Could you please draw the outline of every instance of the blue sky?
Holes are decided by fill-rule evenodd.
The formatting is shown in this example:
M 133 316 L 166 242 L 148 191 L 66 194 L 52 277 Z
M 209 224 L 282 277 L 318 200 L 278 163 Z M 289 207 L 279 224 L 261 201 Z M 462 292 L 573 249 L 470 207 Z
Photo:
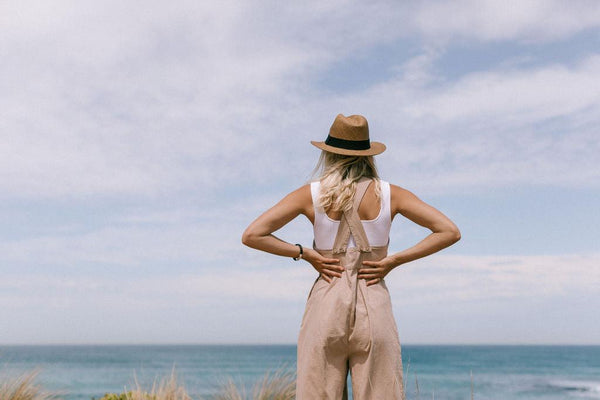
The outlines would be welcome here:
M 461 229 L 463 239 L 449 249 L 398 268 L 387 277 L 402 343 L 600 343 L 600 326 L 595 313 L 600 307 L 600 216 L 596 208 L 600 197 L 600 52 L 600 10 L 594 1 L 547 1 L 317 2 L 300 5 L 271 1 L 225 2 L 19 2 L 0 4 L 0 172 L 0 343 L 295 343 L 307 294 L 316 275 L 311 266 L 245 248 L 239 243 L 242 231 L 252 220 L 286 194 L 308 181 L 319 154 L 309 140 L 323 140 L 336 114 L 363 114 L 369 121 L 372 139 L 386 143 L 388 150 L 376 158 L 383 178 L 412 192 L 453 219 Z M 391 252 L 412 246 L 430 232 L 398 216 L 391 231 Z M 312 243 L 311 225 L 301 217 L 276 234 L 289 242 Z

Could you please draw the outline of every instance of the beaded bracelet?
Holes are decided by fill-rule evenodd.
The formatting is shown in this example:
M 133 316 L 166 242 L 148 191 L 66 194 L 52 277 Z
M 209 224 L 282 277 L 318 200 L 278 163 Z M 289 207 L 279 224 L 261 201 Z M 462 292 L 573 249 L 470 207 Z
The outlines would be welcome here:
M 296 261 L 297 261 L 302 258 L 303 254 L 303 249 L 302 245 L 298 244 L 294 244 L 299 247 L 300 251 L 299 255 L 297 257 L 293 257 L 293 260 Z

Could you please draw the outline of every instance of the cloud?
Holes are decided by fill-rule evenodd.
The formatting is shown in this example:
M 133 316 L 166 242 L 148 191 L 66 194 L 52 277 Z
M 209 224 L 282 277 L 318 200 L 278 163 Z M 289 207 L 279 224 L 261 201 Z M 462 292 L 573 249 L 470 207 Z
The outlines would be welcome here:
M 485 192 L 534 185 L 597 189 L 599 178 L 597 127 L 600 123 L 600 56 L 592 51 L 577 60 L 551 56 L 551 61 L 526 64 L 509 60 L 484 69 L 465 69 L 457 79 L 445 76 L 443 58 L 465 42 L 505 41 L 508 45 L 544 46 L 598 28 L 600 18 L 594 2 L 405 2 L 316 2 L 310 6 L 263 1 L 238 3 L 174 1 L 166 8 L 162 2 L 53 2 L 51 6 L 25 0 L 0 4 L 0 89 L 0 197 L 5 215 L 18 215 L 30 225 L 4 227 L 0 251 L 0 307 L 22 310 L 34 328 L 45 310 L 82 319 L 95 327 L 88 310 L 97 306 L 117 324 L 149 313 L 148 308 L 198 310 L 220 322 L 218 311 L 252 310 L 276 301 L 281 319 L 301 308 L 315 271 L 241 247 L 239 239 L 244 227 L 271 204 L 306 181 L 318 155 L 308 140 L 323 139 L 336 113 L 361 113 L 368 117 L 373 139 L 385 142 L 389 149 L 378 159 L 383 178 L 423 195 Z M 599 280 L 593 268 L 598 255 L 532 256 L 438 256 L 397 271 L 387 284 L 403 304 L 433 305 L 451 299 L 460 302 L 494 298 L 502 304 L 527 292 L 546 298 L 588 291 Z M 342 92 L 325 87 L 320 79 L 340 73 L 335 67 L 352 60 L 360 78 L 364 59 L 380 62 L 383 73 L 367 85 L 350 85 Z M 310 227 L 295 222 L 277 234 L 310 244 Z M 167 310 L 157 318 L 169 318 Z
M 361 92 L 319 100 L 318 108 L 356 109 L 368 116 L 374 137 L 386 143 L 389 150 L 379 157 L 389 180 L 400 183 L 421 193 L 435 194 L 488 191 L 492 188 L 534 184 L 564 187 L 594 187 L 600 175 L 600 168 L 594 159 L 600 149 L 595 126 L 600 123 L 600 57 L 592 54 L 569 67 L 559 63 L 525 68 L 499 68 L 468 73 L 456 80 L 446 81 L 435 73 L 435 62 L 443 52 L 433 48 L 415 56 L 399 68 L 396 77 Z M 419 78 L 414 78 L 414 65 L 418 65 Z M 384 167 L 386 163 L 394 165 L 393 169 Z
M 339 39 L 359 41 L 359 47 L 374 43 L 381 33 L 375 24 L 369 29 L 353 29 L 359 22 L 340 24 L 353 10 L 340 9 L 326 25 L 321 20 L 331 12 L 326 5 L 314 9 L 292 6 L 288 8 L 262 3 L 224 4 L 174 2 L 166 10 L 159 2 L 137 3 L 110 2 L 92 7 L 87 3 L 58 2 L 52 10 L 42 11 L 37 4 L 25 2 L 5 7 L 17 18 L 1 20 L 6 32 L 0 43 L 5 50 L 0 73 L 5 91 L 0 107 L 3 111 L 3 130 L 10 137 L 1 144 L 3 156 L 0 166 L 5 172 L 0 182 L 3 192 L 18 197 L 77 197 L 91 195 L 155 195 L 195 184 L 210 184 L 215 180 L 231 181 L 239 178 L 240 162 L 270 146 L 281 122 L 273 124 L 282 111 L 271 112 L 294 104 L 299 90 L 305 85 L 305 71 L 351 52 L 351 48 L 343 46 Z M 392 21 L 386 11 L 389 7 L 369 6 L 370 13 L 391 25 Z M 322 37 L 330 38 L 318 47 Z M 271 18 L 274 11 L 281 19 Z
M 453 40 L 486 41 L 513 40 L 532 43 L 554 40 L 560 40 L 590 28 L 600 27 L 600 12 L 593 0 L 573 1 L 568 3 L 556 0 L 548 1 L 540 0 L 510 1 L 478 0 L 461 0 L 459 1 L 438 1 L 421 3 L 414 15 L 414 26 L 417 31 L 430 39 L 446 42 Z
M 404 304 L 436 303 L 443 301 L 475 302 L 488 299 L 540 298 L 579 293 L 593 293 L 600 280 L 600 271 L 594 267 L 600 259 L 598 254 L 567 254 L 554 256 L 537 255 L 527 256 L 508 255 L 500 256 L 482 256 L 440 255 L 409 264 L 392 272 L 397 275 L 389 279 L 393 282 L 388 285 L 391 290 L 402 294 Z
M 499 147 L 516 128 L 538 144 L 538 136 L 527 132 L 531 126 L 551 118 L 566 118 L 576 132 L 565 141 L 588 143 L 590 134 L 576 131 L 583 117 L 591 124 L 597 122 L 597 97 L 593 92 L 598 72 L 597 60 L 592 57 L 571 69 L 557 64 L 533 70 L 498 70 L 475 72 L 456 82 L 445 83 L 434 65 L 448 45 L 424 44 L 423 51 L 396 68 L 397 74 L 387 81 L 348 96 L 323 94 L 315 79 L 337 63 L 414 34 L 437 34 L 434 27 L 453 30 L 447 7 L 469 22 L 482 12 L 491 19 L 499 11 L 498 23 L 466 24 L 499 32 L 517 25 L 507 36 L 483 35 L 513 38 L 529 34 L 525 28 L 540 15 L 558 15 L 551 21 L 568 21 L 551 30 L 554 24 L 534 23 L 565 38 L 577 30 L 570 21 L 582 21 L 581 29 L 594 26 L 596 13 L 582 1 L 564 10 L 556 3 L 481 3 L 477 8 L 468 2 L 421 5 L 380 2 L 368 5 L 337 3 L 308 7 L 264 3 L 222 4 L 175 2 L 166 10 L 158 2 L 145 4 L 110 2 L 93 8 L 89 3 L 59 2 L 49 11 L 32 2 L 2 5 L 13 18 L 2 18 L 4 54 L 0 72 L 5 95 L 0 102 L 3 132 L 0 186 L 4 198 L 82 198 L 88 196 L 160 196 L 175 192 L 198 192 L 196 188 L 235 185 L 245 177 L 265 186 L 267 170 L 271 181 L 289 176 L 281 166 L 297 171 L 307 171 L 312 166 L 314 149 L 300 147 L 323 133 L 338 110 L 357 110 L 370 116 L 374 123 L 389 132 L 413 132 L 423 139 L 409 141 L 384 134 L 390 145 L 410 149 L 402 165 L 408 174 L 417 173 L 414 181 L 430 181 L 431 176 L 418 176 L 418 170 L 431 170 L 438 178 L 430 185 L 417 186 L 423 190 L 442 190 L 440 182 L 448 182 L 447 187 L 484 183 L 507 184 L 540 178 L 547 160 L 533 161 L 542 167 L 524 176 L 512 170 L 497 170 L 508 161 L 478 151 Z M 481 177 L 473 179 L 457 168 L 480 170 L 483 160 L 490 160 Z M 558 143 L 561 154 L 584 152 L 582 159 L 588 161 L 588 146 L 572 150 Z M 518 153 L 508 166 L 529 162 L 531 154 Z M 576 173 L 559 177 L 559 184 L 566 184 Z M 582 182 L 597 174 L 594 170 L 575 181 Z M 292 172 L 293 179 L 303 179 L 307 173 Z M 448 144 L 450 136 L 467 145 Z M 403 123 L 388 123 L 390 114 Z M 557 168 L 573 161 L 569 156 Z M 484 140 L 476 131 L 486 131 Z M 410 24 L 415 15 L 417 28 Z M 432 143 L 424 152 L 424 142 Z M 471 163 L 470 156 L 482 161 Z
M 214 269 L 180 273 L 173 271 L 161 274 L 111 277 L 48 273 L 28 274 L 4 273 L 0 286 L 0 304 L 7 320 L 18 318 L 26 326 L 46 326 L 44 342 L 171 342 L 181 340 L 187 342 L 294 342 L 308 292 L 317 274 L 308 264 L 283 261 L 268 266 L 246 265 L 246 269 L 231 269 L 225 264 L 216 264 Z M 401 337 L 411 342 L 460 342 L 466 340 L 476 342 L 517 342 L 541 340 L 545 342 L 593 341 L 595 328 L 591 322 L 578 318 L 597 307 L 597 288 L 600 283 L 600 255 L 593 253 L 550 256 L 491 255 L 485 256 L 437 255 L 406 264 L 391 272 L 386 279 L 396 315 L 401 327 Z M 3 329 L 4 342 L 41 341 L 30 332 L 20 332 L 14 324 Z M 562 314 L 569 323 L 592 329 L 574 333 L 564 330 L 557 320 Z M 266 336 L 263 328 L 277 322 L 278 330 Z M 444 332 L 443 336 L 431 334 L 431 326 L 439 326 Z M 520 320 L 518 327 L 505 325 Z M 535 308 L 543 304 L 545 312 Z M 544 318 L 540 313 L 555 316 Z M 157 324 L 165 328 L 156 330 Z
M 62 297 L 76 304 L 76 298 L 83 295 L 100 303 L 115 295 L 127 302 L 136 298 L 140 306 L 191 304 L 198 306 L 226 301 L 257 302 L 263 300 L 293 302 L 303 302 L 310 287 L 318 273 L 307 263 L 291 263 L 283 258 L 268 264 L 251 263 L 240 268 L 220 264 L 190 273 L 167 273 L 145 276 L 122 277 L 115 279 L 105 276 L 90 276 L 39 274 L 7 274 L 0 285 L 3 291 L 20 291 L 18 304 L 43 304 L 46 297 Z M 393 297 L 404 305 L 422 306 L 447 302 L 474 302 L 493 299 L 544 298 L 560 295 L 594 293 L 600 282 L 600 271 L 596 267 L 600 261 L 600 254 L 569 254 L 550 256 L 539 255 L 527 256 L 518 255 L 486 256 L 438 255 L 419 260 L 399 267 L 391 272 L 386 278 L 388 288 Z
M 570 68 L 560 64 L 550 65 L 534 68 L 485 71 L 472 73 L 459 80 L 444 87 L 437 87 L 430 92 L 424 92 L 413 104 L 405 108 L 406 112 L 414 118 L 433 117 L 444 123 L 460 120 L 488 120 L 501 115 L 509 123 L 530 124 L 552 118 L 558 118 L 577 114 L 582 112 L 597 111 L 600 100 L 600 85 L 598 81 L 600 73 L 600 55 L 594 54 L 580 61 L 574 66 Z
M 113 210 L 107 211 L 100 207 L 100 211 L 85 209 L 70 215 L 68 210 L 51 208 L 24 220 L 28 225 L 22 226 L 23 233 L 14 237 L 7 235 L 0 243 L 0 271 L 9 272 L 15 270 L 44 273 L 48 269 L 66 274 L 109 276 L 150 274 L 171 271 L 209 270 L 217 266 L 226 265 L 228 269 L 241 270 L 265 261 L 257 252 L 242 245 L 241 238 L 243 231 L 252 220 L 278 201 L 280 193 L 263 193 L 252 197 L 230 199 L 226 202 L 216 201 L 208 207 L 159 203 L 155 205 L 141 204 L 136 207 L 117 207 Z M 284 238 L 292 237 L 304 243 L 312 242 L 312 227 L 301 216 L 275 233 Z M 46 219 L 45 212 L 53 214 L 47 227 L 39 218 Z
M 230 156 L 241 148 L 261 145 L 253 140 L 238 140 L 232 132 L 240 126 L 246 126 L 259 116 L 255 96 L 267 95 L 276 88 L 289 67 L 298 61 L 292 51 L 285 53 L 264 43 L 259 57 L 249 52 L 243 42 L 252 43 L 255 39 L 249 34 L 239 34 L 240 41 L 231 37 L 243 10 L 235 8 L 192 7 L 182 3 L 167 12 L 156 4 L 144 5 L 141 16 L 134 4 L 114 3 L 89 13 L 87 6 L 59 7 L 37 27 L 38 19 L 24 10 L 20 25 L 12 29 L 3 41 L 6 49 L 1 75 L 7 89 L 2 105 L 4 125 L 3 131 L 9 133 L 9 140 L 3 142 L 3 186 L 10 194 L 31 197 L 106 194 L 153 194 L 162 190 L 168 191 L 196 182 L 205 183 L 220 172 L 202 166 L 218 158 L 225 148 Z M 231 169 L 221 168 L 220 176 L 225 178 Z

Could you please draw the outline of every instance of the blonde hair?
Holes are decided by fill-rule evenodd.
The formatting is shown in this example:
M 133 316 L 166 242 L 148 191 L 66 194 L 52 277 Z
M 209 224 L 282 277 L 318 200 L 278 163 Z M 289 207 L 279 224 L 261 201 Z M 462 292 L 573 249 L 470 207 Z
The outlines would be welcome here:
M 313 173 L 313 177 L 319 171 L 320 187 L 320 194 L 316 206 L 328 211 L 348 211 L 352 206 L 357 183 L 361 178 L 366 177 L 371 178 L 375 180 L 375 192 L 378 199 L 380 198 L 381 190 L 378 173 L 373 156 L 352 156 L 342 155 L 325 151 L 322 151 L 318 162 Z

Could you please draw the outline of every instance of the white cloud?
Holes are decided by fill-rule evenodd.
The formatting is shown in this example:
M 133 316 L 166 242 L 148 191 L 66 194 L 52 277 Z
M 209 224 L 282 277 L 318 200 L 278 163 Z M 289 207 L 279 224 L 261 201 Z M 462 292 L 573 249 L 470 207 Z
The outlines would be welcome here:
M 594 54 L 569 67 L 557 63 L 524 69 L 504 68 L 472 72 L 455 81 L 441 81 L 434 73 L 438 51 L 426 50 L 399 69 L 397 77 L 358 93 L 318 100 L 315 108 L 348 109 L 359 110 L 369 117 L 373 137 L 386 143 L 389 150 L 378 157 L 389 180 L 413 189 L 420 193 L 460 193 L 466 191 L 485 191 L 494 188 L 533 184 L 569 187 L 595 187 L 600 180 L 600 166 L 594 161 L 600 149 L 596 127 L 600 122 L 600 58 Z M 418 64 L 421 76 L 416 85 L 412 66 Z
M 134 298 L 141 300 L 140 306 L 168 305 L 175 306 L 180 303 L 200 305 L 234 300 L 252 303 L 260 300 L 303 302 L 318 273 L 307 263 L 290 263 L 289 259 L 279 258 L 268 265 L 261 265 L 251 262 L 240 267 L 217 265 L 211 269 L 206 268 L 192 273 L 171 273 L 164 275 L 114 279 L 113 277 L 41 274 L 7 274 L 1 284 L 2 291 L 20 290 L 19 303 L 25 305 L 30 301 L 42 305 L 36 300 L 56 296 L 71 300 L 75 305 L 77 296 L 83 295 L 99 302 L 105 301 L 105 294 L 120 296 L 125 303 Z M 497 300 L 530 297 L 544 298 L 561 295 L 593 293 L 600 284 L 600 254 L 567 254 L 551 256 L 534 255 L 530 256 L 514 255 L 493 256 L 436 255 L 401 266 L 391 272 L 385 279 L 392 298 L 405 305 L 421 306 L 446 302 L 468 302 L 493 299 Z
M 2 140 L 0 144 L 0 186 L 4 197 L 79 197 L 91 195 L 157 195 L 206 186 L 234 185 L 243 177 L 266 183 L 265 171 L 270 171 L 269 180 L 291 175 L 276 166 L 288 165 L 295 179 L 302 179 L 316 157 L 307 140 L 323 135 L 337 111 L 356 110 L 367 115 L 388 132 L 410 132 L 424 137 L 414 141 L 383 134 L 392 147 L 411 149 L 403 164 L 408 174 L 432 167 L 448 154 L 456 164 L 485 148 L 495 150 L 517 126 L 521 132 L 548 118 L 563 117 L 575 125 L 590 113 L 597 117 L 598 61 L 593 57 L 571 69 L 558 64 L 525 71 L 498 70 L 475 73 L 445 85 L 433 67 L 445 48 L 433 44 L 399 68 L 399 77 L 350 96 L 326 96 L 313 86 L 314 78 L 337 62 L 414 33 L 411 21 L 416 14 L 420 32 L 437 34 L 432 27 L 453 24 L 446 8 L 450 7 L 467 22 L 482 12 L 491 19 L 498 12 L 498 28 L 486 20 L 480 25 L 501 32 L 513 22 L 520 28 L 486 36 L 514 38 L 530 34 L 524 28 L 545 14 L 564 24 L 538 23 L 565 37 L 575 32 L 570 21 L 583 21 L 579 27 L 595 27 L 595 8 L 580 2 L 563 10 L 559 3 L 519 2 L 505 8 L 504 3 L 435 3 L 424 5 L 329 3 L 314 7 L 261 3 L 220 4 L 175 2 L 165 9 L 160 3 L 80 3 L 58 2 L 49 10 L 36 3 L 21 2 L 3 5 L 5 18 L 0 21 L 4 34 L 0 40 L 4 52 L 0 72 L 4 95 L 0 101 Z M 497 171 L 495 157 L 484 152 L 479 158 L 491 161 L 480 177 L 474 179 L 457 168 L 481 170 L 479 162 L 432 170 L 438 182 L 448 182 L 448 186 L 521 183 L 540 178 L 543 167 L 523 176 L 513 171 Z M 596 174 L 594 167 L 591 174 L 571 173 L 558 178 L 561 185 L 578 175 L 580 183 Z M 574 133 L 566 142 L 587 142 L 589 134 Z M 531 154 L 519 153 L 509 165 L 529 162 Z M 584 151 L 582 167 L 587 167 L 588 149 L 568 149 L 561 143 L 560 150 Z M 468 145 L 447 145 L 450 137 Z M 430 181 L 431 176 L 416 177 L 415 181 Z M 423 151 L 424 142 L 433 147 Z M 478 132 L 487 131 L 483 140 Z
M 3 131 L 9 133 L 9 140 L 3 142 L 2 168 L 5 173 L 2 183 L 7 192 L 29 196 L 57 195 L 154 193 L 160 190 L 169 190 L 195 182 L 204 183 L 217 173 L 205 167 L 226 148 L 232 152 L 256 143 L 235 138 L 232 131 L 251 122 L 259 116 L 255 96 L 267 95 L 276 88 L 289 67 L 298 61 L 293 50 L 285 53 L 264 44 L 259 57 L 236 50 L 245 48 L 243 41 L 234 39 L 234 30 L 243 10 L 234 8 L 191 7 L 181 4 L 166 11 L 155 5 L 144 5 L 141 17 L 134 4 L 116 3 L 89 13 L 86 4 L 64 9 L 56 19 L 51 12 L 40 29 L 37 17 L 26 20 L 3 40 L 6 49 L 1 76 L 7 87 L 2 105 L 4 125 Z M 239 36 L 251 44 L 255 38 L 247 34 Z
M 59 275 L 52 273 L 31 275 L 20 273 L 5 274 L 0 284 L 0 306 L 5 312 L 4 319 L 21 318 L 28 323 L 45 324 L 48 334 L 44 339 L 49 341 L 94 342 L 106 340 L 143 342 L 157 340 L 265 342 L 264 329 L 276 319 L 281 326 L 273 341 L 294 342 L 307 294 L 317 274 L 307 263 L 295 263 L 282 259 L 268 268 L 246 265 L 246 269 L 231 269 L 224 265 L 194 273 L 171 273 L 151 276 L 117 277 Z M 416 261 L 391 272 L 386 279 L 396 315 L 400 315 L 402 338 L 411 341 L 450 342 L 467 338 L 476 342 L 532 341 L 538 336 L 547 342 L 574 339 L 586 342 L 593 338 L 593 331 L 576 333 L 569 336 L 553 318 L 566 312 L 575 323 L 590 324 L 584 321 L 577 322 L 575 313 L 584 313 L 597 307 L 597 289 L 600 284 L 600 254 L 567 254 L 554 256 L 523 256 L 517 255 L 485 256 L 437 255 Z M 533 304 L 552 304 L 552 310 L 525 318 L 519 327 L 501 326 L 507 315 L 516 316 Z M 11 325 L 2 340 L 19 343 L 24 338 L 41 341 L 30 333 L 21 336 Z M 430 332 L 434 324 L 445 324 L 443 336 Z M 572 310 L 573 303 L 586 298 L 586 308 Z M 466 325 L 461 325 L 467 311 L 472 312 Z M 163 330 L 149 329 L 150 325 L 165 325 Z M 72 329 L 73 317 L 77 320 L 78 329 Z M 539 331 L 540 325 L 551 327 L 548 331 Z M 496 330 L 488 334 L 485 325 Z M 492 307 L 482 314 L 481 307 Z M 109 328 L 118 321 L 118 329 Z M 104 323 L 98 322 L 98 316 L 103 316 Z
M 459 80 L 441 88 L 437 87 L 429 92 L 425 91 L 413 104 L 407 105 L 404 109 L 412 118 L 433 117 L 443 123 L 460 120 L 483 120 L 498 119 L 499 115 L 509 124 L 530 124 L 548 119 L 574 115 L 583 111 L 590 112 L 597 112 L 600 105 L 600 55 L 592 55 L 570 68 L 560 64 L 528 69 L 497 70 L 472 73 Z
M 337 57 L 351 53 L 354 49 L 344 45 L 346 40 L 357 41 L 359 48 L 378 41 L 382 29 L 389 29 L 393 22 L 385 6 L 369 6 L 365 9 L 382 23 L 367 29 L 353 29 L 360 21 L 342 24 L 354 11 L 342 9 L 330 16 L 329 8 L 281 7 L 276 4 L 175 2 L 164 8 L 161 3 L 58 3 L 50 10 L 38 9 L 38 3 L 6 4 L 5 15 L 17 15 L 15 19 L 5 18 L 0 22 L 7 32 L 0 40 L 4 53 L 0 74 L 5 90 L 0 106 L 2 110 L 2 130 L 9 140 L 2 140 L 1 187 L 13 196 L 40 197 L 62 197 L 104 194 L 153 194 L 199 184 L 209 184 L 218 179 L 238 179 L 241 161 L 272 143 L 278 129 L 285 125 L 277 118 L 284 109 L 296 103 L 310 69 L 321 69 Z M 281 19 L 272 18 L 274 12 L 280 13 Z
M 600 25 L 595 2 L 458 2 L 398 3 L 318 2 L 311 6 L 272 2 L 221 3 L 176 1 L 166 7 L 160 2 L 54 2 L 50 5 L 23 1 L 0 4 L 0 89 L 0 196 L 25 215 L 32 203 L 15 204 L 12 200 L 61 201 L 76 208 L 89 201 L 117 200 L 113 216 L 93 223 L 86 220 L 45 226 L 43 235 L 26 231 L 21 238 L 12 237 L 11 226 L 0 247 L 2 274 L 0 306 L 19 305 L 33 322 L 48 306 L 89 319 L 85 307 L 103 306 L 108 316 L 121 305 L 130 313 L 154 306 L 174 309 L 180 304 L 205 310 L 220 300 L 253 307 L 251 300 L 270 302 L 281 298 L 300 308 L 311 280 L 311 269 L 280 269 L 281 262 L 240 246 L 240 234 L 250 220 L 305 180 L 319 154 L 307 141 L 324 138 L 335 113 L 360 113 L 368 116 L 374 140 L 384 141 L 390 149 L 379 158 L 385 178 L 422 194 L 479 191 L 537 184 L 597 188 L 599 177 L 597 127 L 600 123 L 600 63 L 598 55 L 532 67 L 503 63 L 491 69 L 472 72 L 450 81 L 437 66 L 456 40 L 534 42 L 560 40 Z M 545 297 L 585 290 L 598 283 L 597 256 L 531 257 L 515 256 L 501 265 L 494 264 L 500 257 L 436 257 L 395 273 L 387 282 L 407 303 L 432 304 L 450 299 L 475 300 L 488 296 L 504 301 L 526 291 Z M 400 37 L 423 49 L 400 65 L 385 65 L 394 76 L 357 92 L 326 92 L 314 82 L 337 63 L 369 55 L 380 46 L 391 46 Z M 310 232 L 305 225 L 293 224 L 281 234 L 309 244 Z M 130 202 L 141 202 L 132 212 Z
M 435 303 L 442 301 L 476 301 L 494 298 L 499 299 L 530 297 L 537 297 L 541 298 L 560 295 L 583 293 L 593 293 L 600 283 L 600 254 L 566 254 L 565 255 L 549 256 L 538 255 L 526 256 L 519 255 L 483 256 L 440 255 L 408 264 L 392 272 L 395 276 L 390 278 L 389 288 L 402 296 L 404 304 Z
M 600 27 L 600 12 L 594 0 L 579 0 L 566 2 L 557 0 L 510 0 L 506 1 L 490 0 L 461 0 L 459 1 L 437 1 L 420 3 L 415 13 L 415 29 L 430 38 L 444 42 L 459 39 L 478 41 L 505 40 L 516 40 L 526 42 L 536 42 L 552 40 L 559 40 L 590 28 Z

